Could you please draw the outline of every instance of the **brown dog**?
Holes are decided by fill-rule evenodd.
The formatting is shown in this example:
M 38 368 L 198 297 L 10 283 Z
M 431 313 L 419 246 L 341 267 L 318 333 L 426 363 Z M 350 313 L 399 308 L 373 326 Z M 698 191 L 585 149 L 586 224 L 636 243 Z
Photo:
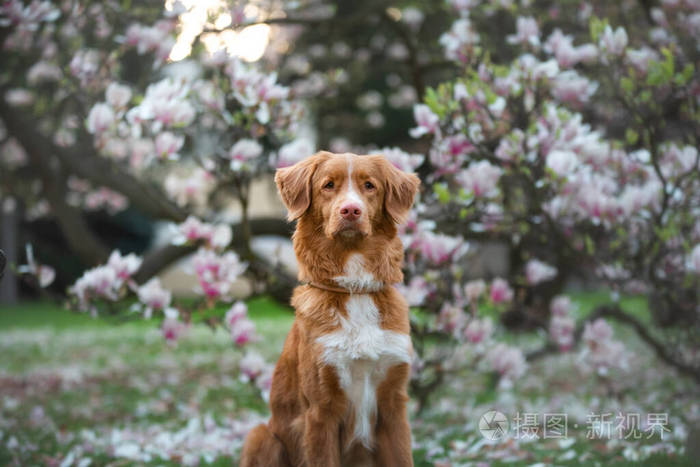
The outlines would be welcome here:
M 407 386 L 412 355 L 407 304 L 393 285 L 402 281 L 403 248 L 395 227 L 407 216 L 420 182 L 416 176 L 399 171 L 381 155 L 364 156 L 320 152 L 290 167 L 278 170 L 275 179 L 291 220 L 299 219 L 293 241 L 299 265 L 299 279 L 305 284 L 296 288 L 292 300 L 296 317 L 273 375 L 270 402 L 272 415 L 268 424 L 256 427 L 247 436 L 242 455 L 241 466 L 299 466 L 338 467 L 342 465 L 412 466 L 411 437 L 407 414 Z

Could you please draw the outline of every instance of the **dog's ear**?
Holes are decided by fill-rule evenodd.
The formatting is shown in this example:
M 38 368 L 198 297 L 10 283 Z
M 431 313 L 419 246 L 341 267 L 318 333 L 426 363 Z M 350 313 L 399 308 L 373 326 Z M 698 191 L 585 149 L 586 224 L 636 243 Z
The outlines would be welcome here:
M 386 214 L 391 220 L 397 224 L 403 223 L 408 215 L 416 194 L 420 185 L 420 179 L 414 174 L 405 172 L 397 168 L 383 156 L 379 156 L 381 160 L 381 165 L 385 180 L 385 193 L 384 206 Z
M 311 203 L 312 189 L 312 177 L 319 163 L 327 158 L 327 153 L 319 152 L 289 167 L 277 169 L 275 176 L 275 180 L 281 197 L 288 210 L 288 220 L 292 221 L 297 219 L 303 215 L 309 207 Z

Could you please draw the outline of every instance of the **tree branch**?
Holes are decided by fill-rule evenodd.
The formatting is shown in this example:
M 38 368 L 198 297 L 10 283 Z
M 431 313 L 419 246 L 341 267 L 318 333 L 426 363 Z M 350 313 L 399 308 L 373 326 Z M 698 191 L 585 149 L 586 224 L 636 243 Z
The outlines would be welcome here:
M 144 257 L 141 267 L 134 277 L 137 283 L 142 284 L 159 273 L 178 260 L 194 252 L 198 247 L 191 245 L 178 246 L 169 244 L 162 247 L 151 252 Z M 293 230 L 293 226 L 282 219 L 276 218 L 257 218 L 248 221 L 252 235 L 256 236 L 263 235 L 277 235 L 287 237 L 291 236 Z M 243 224 L 236 224 L 232 226 L 233 240 L 230 246 L 233 249 L 239 251 L 244 247 L 243 228 Z
M 69 148 L 60 147 L 54 144 L 36 128 L 36 124 L 16 109 L 9 106 L 4 100 L 0 98 L 0 115 L 9 133 L 18 140 L 27 151 L 46 156 L 55 155 L 59 159 L 66 170 L 99 185 L 104 186 L 119 192 L 128 198 L 132 205 L 144 213 L 158 219 L 166 219 L 179 222 L 186 220 L 187 213 L 168 200 L 162 192 L 152 185 L 145 184 L 112 162 L 98 155 L 94 149 L 84 144 Z
M 591 322 L 599 318 L 611 318 L 617 321 L 632 327 L 637 334 L 646 344 L 650 346 L 655 353 L 657 357 L 670 366 L 676 369 L 683 374 L 700 383 L 700 369 L 686 363 L 675 357 L 672 353 L 668 351 L 664 345 L 652 335 L 643 323 L 633 316 L 626 313 L 617 305 L 601 305 L 594 310 L 587 318 L 579 323 L 574 333 L 574 347 L 579 344 L 586 323 Z M 547 342 L 543 347 L 527 354 L 526 359 L 531 362 L 558 351 L 557 347 L 552 342 Z

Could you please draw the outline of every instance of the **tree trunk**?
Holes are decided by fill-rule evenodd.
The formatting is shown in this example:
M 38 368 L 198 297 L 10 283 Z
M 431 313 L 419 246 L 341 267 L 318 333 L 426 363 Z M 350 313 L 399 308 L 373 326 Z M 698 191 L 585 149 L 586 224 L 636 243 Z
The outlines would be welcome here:
M 9 305 L 17 303 L 18 299 L 18 285 L 16 275 L 9 271 L 9 265 L 16 265 L 19 257 L 18 250 L 19 215 L 15 206 L 8 210 L 10 204 L 15 204 L 8 199 L 0 208 L 0 250 L 4 251 L 6 263 L 4 276 L 0 269 L 0 304 L 5 305 Z

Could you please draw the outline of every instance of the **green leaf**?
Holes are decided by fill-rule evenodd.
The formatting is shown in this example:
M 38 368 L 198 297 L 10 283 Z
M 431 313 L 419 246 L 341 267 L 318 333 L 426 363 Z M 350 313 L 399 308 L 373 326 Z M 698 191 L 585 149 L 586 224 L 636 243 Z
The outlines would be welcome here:
M 685 66 L 681 72 L 675 75 L 674 80 L 675 83 L 681 86 L 687 84 L 691 80 L 694 75 L 694 64 L 690 63 L 685 65 Z
M 450 202 L 451 196 L 448 188 L 446 184 L 442 183 L 436 183 L 432 186 L 434 191 L 438 197 L 438 199 L 441 203 L 446 204 Z
M 625 133 L 626 141 L 627 139 L 628 144 L 632 145 L 636 144 L 639 138 L 639 134 L 634 130 L 630 128 L 628 128 Z
M 589 29 L 591 37 L 594 42 L 597 42 L 601 34 L 604 30 L 608 23 L 607 19 L 600 20 L 598 17 L 592 16 L 589 23 Z
M 624 77 L 620 80 L 620 84 L 622 88 L 625 92 L 627 94 L 633 94 L 635 87 L 635 81 L 628 77 Z

